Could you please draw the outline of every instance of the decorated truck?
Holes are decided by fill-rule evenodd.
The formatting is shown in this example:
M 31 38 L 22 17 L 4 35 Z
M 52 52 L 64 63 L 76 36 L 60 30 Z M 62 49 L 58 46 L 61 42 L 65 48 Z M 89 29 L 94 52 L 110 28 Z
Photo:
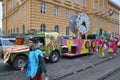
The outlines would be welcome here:
M 60 39 L 59 33 L 55 32 L 39 32 L 39 33 L 32 35 L 27 35 L 27 37 L 21 38 L 22 37 L 16 38 L 15 44 L 11 46 L 9 46 L 3 49 L 2 54 L 2 58 L 5 64 L 6 63 L 7 63 L 13 66 L 14 68 L 19 69 L 24 66 L 27 60 L 29 52 L 29 46 L 26 46 L 27 41 L 28 42 L 27 40 L 32 37 L 33 37 L 37 38 L 39 42 L 38 45 L 39 46 L 40 44 L 40 51 L 41 49 L 44 55 L 44 58 L 49 60 L 50 61 L 54 63 L 55 62 L 59 61 L 59 58 L 61 54 L 60 55 L 61 51 L 60 43 L 59 39 L 60 41 L 59 37 Z

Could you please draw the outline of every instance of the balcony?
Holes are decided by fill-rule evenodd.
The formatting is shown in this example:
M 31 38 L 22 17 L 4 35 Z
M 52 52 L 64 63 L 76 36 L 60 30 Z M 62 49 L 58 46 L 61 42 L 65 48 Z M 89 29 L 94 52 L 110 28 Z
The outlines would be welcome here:
M 65 0 L 64 3 L 64 4 L 68 6 L 72 6 L 71 2 L 69 0 Z
M 60 0 L 52 0 L 55 2 L 62 3 L 62 1 Z
M 83 11 L 87 11 L 86 7 L 81 7 L 82 12 Z
M 73 7 L 77 9 L 81 9 L 80 8 L 79 4 L 74 3 Z

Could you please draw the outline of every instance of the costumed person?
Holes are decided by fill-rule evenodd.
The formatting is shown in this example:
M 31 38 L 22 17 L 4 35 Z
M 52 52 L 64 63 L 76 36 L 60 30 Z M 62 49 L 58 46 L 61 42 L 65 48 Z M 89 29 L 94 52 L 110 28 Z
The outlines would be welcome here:
M 82 33 L 78 31 L 78 39 L 82 39 Z
M 118 46 L 117 43 L 118 45 L 118 40 L 115 38 L 114 38 L 112 43 L 113 45 L 113 52 L 115 56 L 117 53 Z
M 42 51 L 39 49 L 38 48 L 37 42 L 38 43 L 37 39 L 33 38 L 31 38 L 30 40 L 29 38 L 28 45 L 29 47 L 30 45 L 30 50 L 27 63 L 26 63 L 24 67 L 21 68 L 21 71 L 23 71 L 26 66 L 27 68 L 27 70 L 26 75 L 30 77 L 30 80 L 42 80 L 42 73 L 44 73 L 46 78 L 48 78 L 46 66 L 45 61 L 44 62 Z M 37 48 L 36 46 L 37 44 Z
M 98 51 L 98 44 L 99 38 L 96 38 L 95 41 L 95 50 Z
M 105 39 L 104 41 L 104 36 L 101 36 L 100 39 L 97 39 L 97 44 L 100 57 L 104 58 L 105 56 L 104 49 Z
M 110 56 L 111 59 L 113 57 L 111 56 L 113 52 L 113 44 L 111 39 L 109 39 L 108 42 L 108 52 Z

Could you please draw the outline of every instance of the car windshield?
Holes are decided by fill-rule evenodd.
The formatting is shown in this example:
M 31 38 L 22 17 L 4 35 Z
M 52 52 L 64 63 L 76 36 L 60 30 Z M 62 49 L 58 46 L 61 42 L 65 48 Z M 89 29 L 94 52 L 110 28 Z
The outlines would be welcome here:
M 13 45 L 15 40 L 3 40 L 3 44 L 6 46 L 8 46 Z

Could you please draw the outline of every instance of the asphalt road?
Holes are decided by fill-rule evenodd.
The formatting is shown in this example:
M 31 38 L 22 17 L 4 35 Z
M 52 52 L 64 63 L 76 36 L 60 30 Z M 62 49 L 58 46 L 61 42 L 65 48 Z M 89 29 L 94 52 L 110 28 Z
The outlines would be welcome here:
M 120 67 L 119 60 L 120 62 L 120 57 L 114 57 L 114 58 L 104 62 L 100 64 L 95 65 L 92 67 L 90 67 L 90 68 L 80 72 L 77 72 L 72 75 L 65 77 L 59 80 L 100 80 L 98 79 L 102 80 L 99 78 L 101 78 L 105 75 L 114 70 Z
M 101 74 L 104 74 L 102 73 L 107 74 L 110 70 L 111 72 L 111 66 L 112 68 L 113 69 L 119 67 L 119 66 L 120 65 L 116 66 L 120 60 L 120 51 L 118 51 L 118 55 L 114 56 L 114 54 L 112 59 L 110 59 L 108 54 L 107 53 L 106 51 L 106 57 L 104 58 L 100 58 L 97 52 L 95 53 L 90 54 L 92 55 L 88 55 L 80 56 L 72 58 L 61 58 L 59 62 L 55 63 L 47 63 L 48 75 L 49 73 L 50 80 L 96 80 L 100 77 L 105 76 Z M 29 80 L 29 78 L 25 76 L 25 72 L 17 71 L 7 64 L 3 64 L 3 61 L 0 60 L 0 80 Z M 89 79 L 94 76 L 95 76 L 96 73 L 98 75 L 96 76 L 100 76 L 96 78 L 96 77 L 93 79 Z M 83 79 L 87 77 L 91 77 L 88 79 Z M 103 68 L 103 72 L 102 70 Z M 44 78 L 44 75 L 43 76 Z

